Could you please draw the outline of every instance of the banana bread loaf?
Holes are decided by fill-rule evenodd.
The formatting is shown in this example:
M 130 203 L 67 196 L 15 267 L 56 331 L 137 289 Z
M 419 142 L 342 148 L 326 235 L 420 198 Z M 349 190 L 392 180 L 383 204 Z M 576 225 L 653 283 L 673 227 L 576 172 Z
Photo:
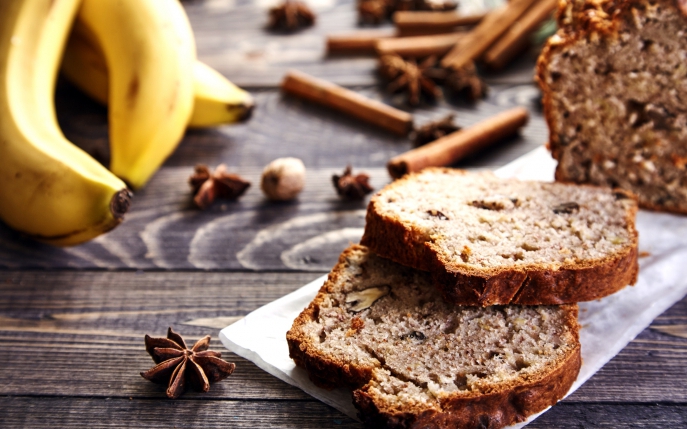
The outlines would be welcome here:
M 562 0 L 558 16 L 559 32 L 549 40 L 538 61 L 537 78 L 543 92 L 544 113 L 550 130 L 550 145 L 553 155 L 558 161 L 555 178 L 560 181 L 595 184 L 626 189 L 637 195 L 641 207 L 687 214 L 687 55 L 687 2 L 675 0 Z
M 498 428 L 515 423 L 554 404 L 565 395 L 576 378 L 581 364 L 576 304 L 556 306 L 523 306 L 461 307 L 446 303 L 432 286 L 429 274 L 406 267 L 375 255 L 363 246 L 355 245 L 344 251 L 315 299 L 296 319 L 287 336 L 291 356 L 297 364 L 307 370 L 313 382 L 324 387 L 348 386 L 353 389 L 353 401 L 367 427 L 410 428 Z
M 470 173 L 454 169 L 430 168 L 415 174 L 407 175 L 384 188 L 373 197 L 368 206 L 365 230 L 361 243 L 380 255 L 407 266 L 432 272 L 435 283 L 447 300 L 462 305 L 524 304 L 529 305 L 570 303 L 601 298 L 635 282 L 637 275 L 637 234 L 634 224 L 637 205 L 630 193 L 606 188 L 557 183 L 529 182 L 499 178 L 488 172 Z

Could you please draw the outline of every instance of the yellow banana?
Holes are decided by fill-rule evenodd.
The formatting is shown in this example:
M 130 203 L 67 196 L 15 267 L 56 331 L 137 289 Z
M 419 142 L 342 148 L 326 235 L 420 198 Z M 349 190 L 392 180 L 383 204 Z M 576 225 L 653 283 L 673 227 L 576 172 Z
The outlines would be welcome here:
M 189 122 L 189 127 L 208 127 L 238 122 L 248 119 L 252 112 L 254 105 L 253 99 L 249 93 L 239 88 L 214 69 L 204 63 L 197 61 L 194 65 L 194 86 L 195 96 L 193 113 Z
M 96 38 L 87 27 L 76 21 L 67 42 L 62 61 L 61 70 L 63 76 L 89 96 L 103 105 L 107 105 L 109 86 L 108 73 L 105 55 L 100 47 Z
M 197 60 L 193 67 L 194 91 L 194 107 L 188 126 L 194 128 L 215 126 L 239 122 L 250 117 L 254 104 L 252 97 L 249 93 L 239 88 L 214 69 Z M 77 24 L 73 30 L 67 44 L 62 64 L 62 72 L 65 77 L 97 102 L 106 105 L 108 98 L 108 72 L 103 53 L 93 35 L 89 34 L 88 30 Z
M 182 6 L 178 1 L 146 0 L 83 0 L 77 19 L 97 40 L 105 56 L 109 80 L 108 100 L 109 106 L 109 130 L 111 157 L 110 170 L 135 188 L 143 186 L 175 148 L 182 138 L 193 109 L 193 65 L 196 60 L 195 44 L 192 30 Z
M 72 245 L 88 240 L 117 226 L 128 208 L 131 198 L 125 184 L 84 152 L 66 140 L 57 124 L 53 99 L 55 82 L 60 60 L 69 30 L 79 6 L 80 0 L 1 0 L 0 5 L 0 217 L 7 225 L 35 238 L 56 245 Z

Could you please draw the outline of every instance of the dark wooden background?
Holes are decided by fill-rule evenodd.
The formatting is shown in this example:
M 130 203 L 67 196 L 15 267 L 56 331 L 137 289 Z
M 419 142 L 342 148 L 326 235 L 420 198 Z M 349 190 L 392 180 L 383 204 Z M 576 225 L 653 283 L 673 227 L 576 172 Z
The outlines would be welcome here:
M 331 174 L 340 173 L 347 164 L 370 174 L 377 190 L 390 180 L 383 166 L 390 157 L 411 148 L 408 139 L 395 137 L 349 118 L 279 93 L 278 85 L 286 69 L 295 68 L 336 82 L 373 97 L 396 103 L 382 92 L 374 73 L 374 57 L 324 57 L 324 34 L 355 29 L 356 17 L 352 0 L 318 1 L 318 25 L 295 35 L 275 35 L 264 31 L 266 3 L 237 0 L 191 0 L 184 2 L 196 33 L 199 57 L 254 94 L 258 107 L 249 123 L 210 130 L 190 130 L 176 152 L 143 190 L 137 193 L 126 222 L 109 234 L 79 247 L 60 249 L 32 242 L 0 224 L 0 427 L 158 427 L 162 428 L 261 427 L 321 428 L 326 427 L 361 427 L 358 423 L 225 350 L 224 356 L 238 365 L 233 376 L 213 386 L 208 394 L 188 393 L 176 401 L 166 399 L 162 388 L 141 378 L 138 373 L 153 366 L 143 347 L 143 335 L 163 336 L 170 325 L 192 341 L 210 333 L 214 350 L 224 350 L 217 338 L 219 329 L 261 306 L 296 289 L 329 270 L 341 250 L 361 236 L 366 202 L 340 201 L 331 185 Z M 530 427 L 687 427 L 687 300 L 683 300 L 657 319 L 582 388 L 534 422 Z M 521 135 L 460 163 L 461 168 L 496 168 L 546 142 L 546 128 L 538 108 L 538 92 L 531 79 L 536 53 L 529 53 L 502 73 L 486 75 L 492 89 L 487 99 L 471 106 L 441 102 L 414 109 L 417 124 L 456 111 L 459 124 L 467 125 L 512 106 L 524 105 L 531 109 L 532 119 Z M 107 111 L 61 81 L 56 98 L 60 122 L 68 137 L 105 163 L 107 159 Z M 203 213 L 191 207 L 187 178 L 195 163 L 222 164 L 254 182 L 240 202 L 218 203 Z M 308 168 L 306 189 L 296 202 L 268 203 L 259 192 L 258 180 L 263 166 L 276 157 L 297 156 Z

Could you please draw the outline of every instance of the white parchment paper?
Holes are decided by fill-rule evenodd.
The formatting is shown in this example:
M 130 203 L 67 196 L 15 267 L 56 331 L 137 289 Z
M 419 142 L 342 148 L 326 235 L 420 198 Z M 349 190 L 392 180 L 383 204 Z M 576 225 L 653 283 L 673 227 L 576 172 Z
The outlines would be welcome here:
M 640 251 L 649 255 L 641 258 L 638 283 L 602 300 L 580 304 L 581 339 L 583 363 L 578 378 L 568 393 L 574 392 L 659 315 L 687 294 L 687 216 L 680 216 L 640 211 L 636 217 L 640 240 Z M 293 385 L 355 419 L 356 411 L 352 403 L 350 390 L 340 389 L 330 391 L 318 388 L 309 381 L 306 371 L 296 367 L 288 355 L 288 348 L 285 336 L 294 319 L 313 299 L 326 277 L 322 276 L 290 294 L 260 308 L 220 332 L 220 339 L 229 350 L 251 361 L 264 370 L 288 383 Z M 544 148 L 540 147 L 497 171 L 500 177 L 515 177 L 526 180 L 552 180 L 555 162 Z M 511 428 L 521 428 L 538 416 L 533 416 L 527 421 Z

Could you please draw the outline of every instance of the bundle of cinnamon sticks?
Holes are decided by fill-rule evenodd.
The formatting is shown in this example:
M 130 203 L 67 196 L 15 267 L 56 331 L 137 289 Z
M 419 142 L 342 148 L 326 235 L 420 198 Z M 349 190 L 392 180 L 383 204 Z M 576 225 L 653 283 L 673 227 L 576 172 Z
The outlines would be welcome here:
M 551 15 L 557 4 L 557 0 L 510 0 L 502 6 L 482 15 L 461 16 L 455 12 L 424 12 L 410 11 L 396 12 L 393 18 L 396 26 L 394 30 L 368 30 L 351 34 L 327 37 L 327 48 L 329 53 L 365 54 L 374 53 L 382 57 L 392 54 L 411 59 L 410 63 L 415 64 L 418 58 L 442 58 L 439 65 L 448 76 L 475 69 L 472 63 L 478 61 L 493 69 L 501 68 L 527 48 L 532 33 Z M 435 141 L 392 158 L 387 165 L 390 175 L 395 178 L 428 166 L 449 165 L 506 137 L 515 134 L 528 122 L 528 111 L 522 107 L 509 110 L 470 127 L 450 133 Z M 292 70 L 285 77 L 281 87 L 284 92 L 325 106 L 378 126 L 398 135 L 406 136 L 414 129 L 413 118 L 411 114 L 336 85 Z M 415 73 L 421 72 L 423 67 L 419 66 Z
M 545 20 L 551 16 L 557 5 L 557 0 L 510 0 L 500 7 L 479 15 L 461 15 L 455 12 L 399 11 L 393 15 L 395 31 L 360 32 L 349 34 L 329 36 L 327 40 L 328 53 L 367 54 L 375 52 L 380 55 L 395 53 L 404 57 L 420 58 L 432 55 L 445 55 L 441 63 L 443 67 L 458 69 L 470 62 L 479 60 L 491 69 L 501 69 L 528 48 L 531 36 Z

